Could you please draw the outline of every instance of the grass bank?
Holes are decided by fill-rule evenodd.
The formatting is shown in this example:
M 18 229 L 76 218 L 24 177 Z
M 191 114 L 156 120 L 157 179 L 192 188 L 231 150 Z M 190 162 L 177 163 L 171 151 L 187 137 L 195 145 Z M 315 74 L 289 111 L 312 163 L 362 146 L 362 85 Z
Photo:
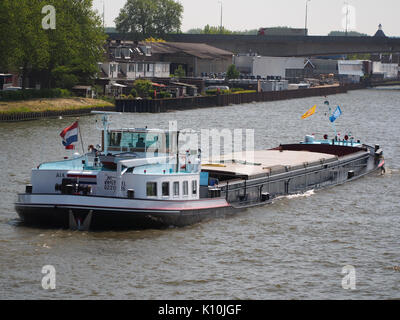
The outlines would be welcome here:
M 104 100 L 96 99 L 84 98 L 77 97 L 73 98 L 52 98 L 36 99 L 20 101 L 10 101 L 0 102 L 0 113 L 3 114 L 28 113 L 36 113 L 50 111 L 58 111 L 75 110 L 92 108 L 111 107 L 113 106 L 113 104 Z
M 94 110 L 114 111 L 114 104 L 108 101 L 97 99 L 74 97 L 72 98 L 52 98 L 34 99 L 19 101 L 4 101 L 0 102 L 0 121 L 13 121 L 30 120 L 47 117 L 72 116 L 87 114 Z

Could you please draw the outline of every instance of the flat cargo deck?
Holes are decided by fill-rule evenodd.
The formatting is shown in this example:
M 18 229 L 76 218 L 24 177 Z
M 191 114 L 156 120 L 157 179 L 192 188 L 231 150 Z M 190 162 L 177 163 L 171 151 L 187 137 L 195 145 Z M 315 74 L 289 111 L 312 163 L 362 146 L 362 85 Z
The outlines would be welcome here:
M 206 161 L 202 165 L 202 171 L 213 172 L 223 175 L 230 175 L 248 178 L 253 178 L 281 171 L 285 171 L 287 167 L 294 169 L 297 167 L 303 167 L 315 163 L 328 162 L 336 160 L 337 156 L 329 154 L 305 151 L 290 151 L 286 150 L 282 151 L 276 150 L 259 150 L 247 154 L 244 152 L 235 153 L 223 156 L 219 159 L 213 159 L 213 161 Z

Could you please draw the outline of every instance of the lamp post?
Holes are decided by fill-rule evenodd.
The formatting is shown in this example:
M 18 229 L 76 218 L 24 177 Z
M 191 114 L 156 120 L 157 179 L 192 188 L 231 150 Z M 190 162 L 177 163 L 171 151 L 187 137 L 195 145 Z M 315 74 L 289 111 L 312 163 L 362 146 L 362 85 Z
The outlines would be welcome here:
M 308 2 L 312 1 L 310 0 L 306 0 L 306 6 L 305 21 L 305 36 L 309 35 L 308 34 L 307 28 L 308 16 Z
M 218 1 L 218 2 L 221 6 L 220 19 L 220 32 L 222 35 L 223 31 L 223 19 L 222 21 L 223 15 L 223 5 L 222 1 Z
M 348 34 L 348 20 L 349 6 L 347 1 L 345 1 L 346 9 L 346 22 L 345 27 L 346 25 L 345 32 L 345 36 L 349 35 Z

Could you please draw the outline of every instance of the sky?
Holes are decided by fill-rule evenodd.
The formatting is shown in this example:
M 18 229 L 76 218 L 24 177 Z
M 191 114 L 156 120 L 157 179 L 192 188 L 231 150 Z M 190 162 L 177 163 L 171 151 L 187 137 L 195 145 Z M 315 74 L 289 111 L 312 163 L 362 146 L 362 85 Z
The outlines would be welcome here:
M 184 9 L 181 31 L 185 32 L 189 29 L 203 27 L 208 24 L 214 26 L 220 26 L 221 8 L 222 2 L 222 14 L 223 26 L 230 30 L 240 30 L 259 29 L 260 27 L 287 26 L 295 28 L 305 28 L 306 3 L 308 3 L 308 15 L 307 24 L 310 35 L 325 35 L 334 30 L 345 30 L 346 20 L 346 6 L 345 1 L 348 3 L 348 29 L 374 36 L 380 22 L 383 26 L 383 30 L 387 36 L 400 36 L 400 0 L 309 0 L 270 0 L 179 0 Z M 115 26 L 114 21 L 127 0 L 94 0 L 93 5 L 102 15 L 103 9 L 103 1 L 105 6 L 105 23 L 107 27 Z

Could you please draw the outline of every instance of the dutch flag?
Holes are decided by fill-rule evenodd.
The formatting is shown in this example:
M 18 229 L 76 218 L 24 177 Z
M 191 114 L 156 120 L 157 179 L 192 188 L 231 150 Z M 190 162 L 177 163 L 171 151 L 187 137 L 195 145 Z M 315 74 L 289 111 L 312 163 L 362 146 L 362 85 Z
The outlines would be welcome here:
M 75 122 L 75 123 L 68 127 L 63 130 L 60 134 L 60 135 L 63 140 L 62 142 L 66 149 L 74 149 L 74 145 L 71 144 L 78 141 L 78 121 Z

